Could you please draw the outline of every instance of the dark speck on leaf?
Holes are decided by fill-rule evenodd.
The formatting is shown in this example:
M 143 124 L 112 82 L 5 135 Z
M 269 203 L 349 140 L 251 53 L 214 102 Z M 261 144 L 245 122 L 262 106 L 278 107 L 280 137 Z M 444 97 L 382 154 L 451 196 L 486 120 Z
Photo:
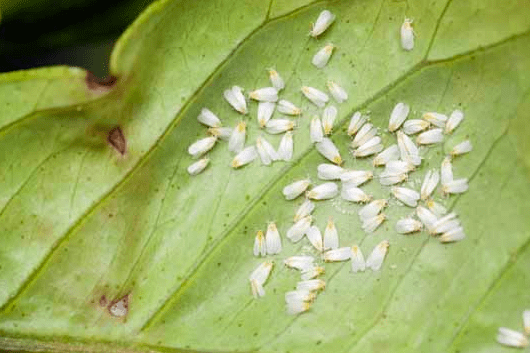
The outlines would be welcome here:
M 125 137 L 120 127 L 115 127 L 109 131 L 107 139 L 108 143 L 116 150 L 121 154 L 124 155 L 126 151 L 127 145 Z

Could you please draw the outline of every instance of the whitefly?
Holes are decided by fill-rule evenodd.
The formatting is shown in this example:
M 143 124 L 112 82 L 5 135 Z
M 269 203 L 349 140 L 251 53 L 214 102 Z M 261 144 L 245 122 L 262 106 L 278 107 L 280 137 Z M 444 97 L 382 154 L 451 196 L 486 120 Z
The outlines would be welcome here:
M 345 171 L 342 167 L 332 164 L 322 163 L 324 164 L 319 164 L 317 168 L 317 175 L 319 179 L 324 180 L 340 180 L 342 175 Z
M 329 97 L 323 92 L 315 88 L 307 86 L 302 86 L 301 90 L 305 97 L 309 100 L 314 104 L 321 108 L 323 108 L 328 101 L 329 101 Z
M 311 183 L 310 179 L 301 179 L 303 180 L 296 181 L 288 185 L 283 188 L 283 194 L 287 200 L 291 200 L 296 198 L 306 191 L 307 189 L 311 184 Z
M 315 23 L 313 24 L 312 29 L 310 32 L 310 36 L 314 37 L 315 38 L 317 37 L 325 31 L 333 23 L 335 19 L 335 15 L 333 15 L 330 11 L 326 10 L 323 10 L 319 15 Z
M 396 104 L 396 105 L 393 109 L 390 116 L 388 130 L 391 132 L 393 132 L 400 128 L 400 127 L 406 119 L 407 118 L 410 111 L 410 107 L 406 104 L 402 102 L 400 102 Z
M 315 147 L 320 154 L 332 162 L 338 165 L 341 165 L 343 161 L 341 157 L 338 149 L 335 145 L 331 140 L 327 138 L 323 138 L 321 142 L 316 143 Z
M 334 81 L 327 81 L 327 86 L 330 92 L 333 97 L 337 102 L 338 103 L 342 103 L 348 99 L 348 95 L 346 91 Z
M 329 43 L 318 51 L 313 57 L 312 60 L 312 64 L 316 67 L 320 69 L 326 66 L 328 62 L 329 61 L 335 47 L 333 44 Z

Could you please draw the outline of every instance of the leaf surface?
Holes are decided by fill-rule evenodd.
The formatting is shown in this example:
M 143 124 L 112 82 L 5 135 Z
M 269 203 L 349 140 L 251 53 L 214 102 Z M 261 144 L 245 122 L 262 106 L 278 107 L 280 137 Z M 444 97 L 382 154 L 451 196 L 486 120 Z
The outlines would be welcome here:
M 110 67 L 119 80 L 112 90 L 93 99 L 29 109 L 23 102 L 15 112 L 0 116 L 7 127 L 1 132 L 0 227 L 3 243 L 0 253 L 0 328 L 3 347 L 21 347 L 27 350 L 124 350 L 304 352 L 426 351 L 497 352 L 504 350 L 494 341 L 498 326 L 521 328 L 521 314 L 528 300 L 529 223 L 526 210 L 530 207 L 528 108 L 530 104 L 530 20 L 499 4 L 497 13 L 484 12 L 482 4 L 437 1 L 409 3 L 383 1 L 339 1 L 326 3 L 237 1 L 195 1 L 164 1 L 155 3 L 123 34 L 114 51 Z M 454 160 L 454 175 L 470 178 L 470 190 L 463 195 L 436 199 L 458 214 L 466 231 L 466 240 L 446 246 L 424 233 L 405 237 L 394 232 L 395 222 L 413 211 L 393 200 L 386 212 L 388 219 L 372 236 L 364 233 L 357 215 L 360 206 L 338 200 L 318 202 L 314 222 L 323 230 L 329 216 L 334 216 L 342 246 L 359 244 L 366 257 L 383 238 L 390 241 L 390 251 L 380 272 L 350 273 L 348 263 L 326 264 L 326 290 L 320 294 L 309 312 L 299 316 L 286 315 L 283 294 L 295 287 L 299 274 L 282 266 L 283 258 L 308 250 L 306 240 L 293 245 L 284 237 L 301 200 L 285 201 L 280 192 L 285 185 L 308 176 L 317 183 L 316 166 L 324 161 L 308 140 L 310 116 L 322 112 L 300 95 L 302 84 L 322 89 L 330 78 L 347 90 L 351 99 L 338 106 L 340 122 L 332 135 L 349 169 L 371 169 L 371 161 L 351 158 L 345 129 L 354 110 L 370 111 L 372 124 L 380 127 L 386 147 L 396 139 L 385 131 L 393 105 L 401 101 L 409 104 L 416 119 L 426 110 L 448 113 L 457 108 L 465 112 L 463 124 L 440 145 L 422 150 L 423 164 L 409 177 L 408 186 L 419 190 L 425 171 L 437 167 L 454 145 L 469 137 L 475 150 Z M 263 166 L 257 161 L 239 170 L 231 170 L 227 143 L 221 142 L 208 154 L 212 164 L 201 174 L 191 178 L 185 169 L 193 162 L 186 148 L 207 131 L 195 120 L 202 106 L 213 110 L 228 127 L 247 120 L 249 145 L 261 134 L 256 119 L 257 104 L 249 102 L 250 112 L 245 118 L 234 111 L 221 96 L 223 91 L 234 84 L 249 90 L 269 85 L 266 68 L 275 67 L 287 82 L 282 96 L 304 109 L 294 134 L 294 161 Z M 252 256 L 253 237 L 271 221 L 275 221 L 283 238 L 283 253 L 272 257 L 277 263 L 265 288 L 268 294 L 257 301 L 251 297 L 248 276 L 261 260 Z M 307 36 L 310 25 L 325 7 L 338 16 L 331 28 L 318 41 Z M 413 18 L 417 44 L 411 52 L 401 50 L 398 32 L 404 17 Z M 320 71 L 311 65 L 312 55 L 328 41 L 338 46 L 328 65 Z M 125 296 L 130 300 L 126 319 L 109 315 L 108 304 Z M 123 155 L 107 143 L 108 135 L 119 126 L 128 147 Z M 390 191 L 375 180 L 362 187 L 376 198 L 388 197 Z M 462 42 L 451 42 L 457 25 Z M 478 36 L 486 26 L 496 36 Z M 282 136 L 266 136 L 276 147 Z M 18 98 L 32 95 L 29 88 L 24 88 Z M 516 26 L 502 26 L 516 17 Z M 518 13 L 530 10 L 523 2 Z

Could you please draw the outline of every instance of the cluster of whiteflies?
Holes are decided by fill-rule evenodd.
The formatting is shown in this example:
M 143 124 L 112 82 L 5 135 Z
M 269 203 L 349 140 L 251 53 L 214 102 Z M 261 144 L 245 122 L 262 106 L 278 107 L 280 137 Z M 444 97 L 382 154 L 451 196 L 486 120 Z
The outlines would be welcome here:
M 383 241 L 376 246 L 366 260 L 357 244 L 351 247 L 339 247 L 339 239 L 338 232 L 332 219 L 330 218 L 323 235 L 318 227 L 312 224 L 312 217 L 308 215 L 297 221 L 287 232 L 287 237 L 293 242 L 298 242 L 305 236 L 313 247 L 320 253 L 322 262 L 341 262 L 350 260 L 352 273 L 363 271 L 367 268 L 378 271 L 381 267 L 389 246 L 388 240 Z M 316 264 L 314 256 L 306 255 L 295 255 L 284 260 L 284 266 L 300 271 L 301 279 L 297 284 L 295 289 L 284 294 L 288 314 L 298 314 L 308 310 L 316 298 L 317 293 L 325 288 L 325 281 L 316 277 L 326 273 L 323 264 Z M 278 254 L 281 250 L 281 242 L 279 233 L 274 223 L 269 223 L 265 237 L 261 230 L 257 232 L 254 244 L 254 256 L 265 256 L 269 254 Z M 252 294 L 257 298 L 265 295 L 264 285 L 272 271 L 273 261 L 267 261 L 259 265 L 251 274 L 249 278 Z
M 250 163 L 259 156 L 265 165 L 269 165 L 274 161 L 282 160 L 287 161 L 292 160 L 293 150 L 293 144 L 292 131 L 295 126 L 295 122 L 289 119 L 271 119 L 277 104 L 279 112 L 292 115 L 299 115 L 302 111 L 287 100 L 278 100 L 278 92 L 285 87 L 283 80 L 275 70 L 269 69 L 269 76 L 273 87 L 267 87 L 255 90 L 249 93 L 250 98 L 259 102 L 258 111 L 258 122 L 261 128 L 265 128 L 269 134 L 277 134 L 284 133 L 277 151 L 262 135 L 256 139 L 255 145 L 246 146 L 247 123 L 241 120 L 235 128 L 223 127 L 220 119 L 207 108 L 203 108 L 198 117 L 199 122 L 209 127 L 208 132 L 211 136 L 200 139 L 189 146 L 188 151 L 194 158 L 199 158 L 214 147 L 219 139 L 228 140 L 228 150 L 236 154 L 231 163 L 232 168 L 238 168 Z M 243 93 L 243 89 L 236 85 L 224 92 L 224 98 L 235 110 L 244 115 L 248 112 L 246 99 Z M 187 167 L 190 175 L 196 175 L 203 171 L 208 164 L 209 159 L 204 158 Z
M 519 348 L 524 348 L 530 345 L 529 339 L 530 333 L 530 310 L 525 310 L 523 313 L 523 320 L 524 332 L 521 332 L 504 327 L 500 327 L 496 338 L 499 343 L 507 346 Z
M 441 242 L 459 241 L 465 237 L 464 231 L 455 213 L 451 213 L 431 198 L 440 183 L 442 195 L 464 193 L 468 188 L 468 180 L 464 178 L 453 178 L 451 159 L 471 151 L 473 146 L 467 140 L 455 146 L 441 164 L 440 171 L 434 169 L 427 172 L 420 191 L 397 185 L 409 180 L 409 176 L 422 162 L 419 146 L 428 146 L 443 142 L 444 136 L 452 133 L 464 118 L 463 112 L 456 110 L 449 116 L 436 112 L 427 112 L 419 119 L 408 119 L 410 108 L 406 103 L 398 103 L 391 112 L 387 130 L 396 136 L 396 143 L 385 148 L 378 128 L 371 123 L 367 115 L 356 111 L 351 118 L 347 131 L 352 140 L 349 145 L 353 158 L 373 158 L 373 167 L 385 167 L 376 177 L 381 185 L 390 187 L 392 196 L 402 204 L 416 209 L 417 219 L 412 215 L 397 222 L 396 231 L 402 234 L 409 234 L 425 229 L 432 235 L 439 236 Z M 315 184 L 309 179 L 303 179 L 286 186 L 282 192 L 287 200 L 293 200 L 305 194 L 305 200 L 296 211 L 292 225 L 285 235 L 294 244 L 305 237 L 321 256 L 322 262 L 351 261 L 352 272 L 364 271 L 367 267 L 375 271 L 380 269 L 390 244 L 386 239 L 378 244 L 365 261 L 359 246 L 339 247 L 338 233 L 334 221 L 330 218 L 323 234 L 313 222 L 312 214 L 316 201 L 327 200 L 339 197 L 348 202 L 366 204 L 357 212 L 366 233 L 373 233 L 388 217 L 382 212 L 389 204 L 389 200 L 382 198 L 375 199 L 360 187 L 374 178 L 373 170 L 353 170 L 342 167 L 344 161 L 338 148 L 328 136 L 332 134 L 338 114 L 337 108 L 333 105 L 326 106 L 330 100 L 328 94 L 313 87 L 303 86 L 300 91 L 312 104 L 323 109 L 321 116 L 313 116 L 310 123 L 309 138 L 319 153 L 330 162 L 318 165 L 317 174 L 322 183 Z M 195 158 L 199 158 L 213 148 L 219 139 L 228 141 L 228 149 L 235 154 L 230 166 L 237 168 L 246 165 L 259 157 L 265 166 L 279 160 L 290 161 L 293 155 L 293 131 L 296 122 L 285 117 L 272 118 L 275 111 L 288 116 L 300 116 L 303 112 L 296 105 L 278 96 L 286 85 L 276 70 L 269 69 L 270 86 L 249 92 L 247 97 L 258 102 L 257 117 L 258 126 L 270 134 L 284 134 L 276 150 L 262 134 L 253 144 L 245 147 L 247 123 L 241 120 L 235 128 L 224 127 L 218 117 L 205 107 L 198 116 L 199 122 L 209 127 L 208 132 L 210 136 L 199 140 L 189 146 L 188 152 Z M 308 310 L 315 299 L 317 292 L 324 289 L 326 283 L 317 277 L 324 273 L 323 265 L 315 264 L 313 256 L 299 255 L 285 259 L 285 265 L 301 271 L 301 280 L 294 290 L 285 294 L 288 313 L 296 314 Z M 282 241 L 276 223 L 270 222 L 265 233 L 257 231 L 253 250 L 255 257 L 279 254 L 282 249 Z M 273 268 L 273 261 L 259 264 L 249 277 L 253 296 L 258 297 L 265 295 L 264 286 Z M 247 101 L 242 88 L 234 86 L 224 92 L 224 98 L 234 110 L 243 115 L 248 114 Z M 335 16 L 326 10 L 321 12 L 310 33 L 315 38 L 322 34 L 335 20 Z M 327 65 L 335 48 L 334 44 L 328 43 L 313 56 L 311 64 L 320 69 Z M 410 20 L 406 19 L 401 28 L 401 44 L 406 51 L 414 48 L 414 34 Z M 348 93 L 336 82 L 328 81 L 327 87 L 334 100 L 340 104 L 348 99 Z M 208 159 L 204 157 L 187 168 L 190 175 L 198 174 L 208 166 Z
M 418 220 L 410 216 L 397 222 L 396 231 L 404 235 L 426 229 L 432 235 L 439 235 L 440 242 L 453 242 L 465 238 L 464 231 L 455 213 L 450 213 L 441 205 L 431 198 L 441 181 L 443 195 L 462 193 L 468 189 L 467 179 L 454 179 L 451 158 L 473 150 L 470 141 L 465 141 L 457 145 L 441 163 L 440 172 L 434 169 L 427 171 L 420 191 L 396 185 L 408 180 L 409 176 L 422 162 L 418 145 L 429 145 L 442 142 L 445 134 L 451 134 L 463 119 L 463 114 L 456 109 L 449 118 L 442 114 L 430 112 L 424 114 L 422 119 L 407 120 L 410 109 L 405 103 L 398 103 L 391 113 L 388 130 L 397 135 L 397 143 L 384 150 L 378 129 L 368 122 L 368 118 L 357 112 L 352 116 L 347 133 L 352 136 L 351 147 L 356 158 L 374 156 L 373 165 L 386 167 L 377 179 L 382 185 L 391 187 L 391 193 L 401 204 L 415 208 Z M 305 199 L 295 213 L 292 225 L 285 236 L 295 244 L 306 237 L 311 245 L 320 253 L 324 262 L 351 261 L 352 272 L 364 271 L 366 267 L 376 270 L 380 270 L 390 243 L 385 240 L 376 246 L 366 261 L 357 245 L 350 247 L 339 247 L 338 234 L 334 221 L 330 218 L 323 234 L 313 222 L 312 214 L 315 208 L 315 201 L 328 200 L 340 196 L 344 200 L 357 203 L 367 203 L 358 212 L 364 232 L 373 233 L 386 218 L 382 210 L 389 205 L 388 199 L 375 199 L 359 187 L 374 178 L 373 172 L 368 170 L 351 170 L 342 167 L 342 157 L 333 142 L 321 134 L 317 140 L 313 128 L 310 134 L 317 150 L 334 164 L 323 163 L 317 166 L 317 177 L 325 182 L 315 185 L 308 179 L 298 180 L 284 187 L 282 193 L 287 200 L 293 200 L 305 194 Z M 316 297 L 316 293 L 324 288 L 325 282 L 315 278 L 324 272 L 324 267 L 315 264 L 312 256 L 299 255 L 286 259 L 286 265 L 302 272 L 302 280 L 294 291 L 288 292 L 285 297 L 288 312 L 294 314 L 308 310 Z M 260 230 L 256 236 L 253 255 L 277 254 L 281 246 L 275 245 L 271 251 L 268 243 L 281 244 L 277 227 L 273 223 L 273 231 L 269 228 L 265 237 Z M 410 135 L 418 134 L 415 144 Z M 334 127 L 332 121 L 328 129 Z M 423 201 L 426 207 L 418 204 Z

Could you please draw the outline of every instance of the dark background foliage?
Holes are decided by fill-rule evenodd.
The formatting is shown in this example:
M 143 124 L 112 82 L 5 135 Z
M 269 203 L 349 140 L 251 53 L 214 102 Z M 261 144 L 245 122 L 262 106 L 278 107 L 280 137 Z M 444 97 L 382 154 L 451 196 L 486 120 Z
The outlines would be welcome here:
M 44 66 L 57 65 L 65 65 L 82 67 L 92 72 L 98 77 L 103 78 L 108 75 L 108 61 L 113 46 L 118 37 L 152 0 L 53 0 L 5 0 L 0 3 L 1 16 L 0 29 L 0 72 L 5 72 Z

